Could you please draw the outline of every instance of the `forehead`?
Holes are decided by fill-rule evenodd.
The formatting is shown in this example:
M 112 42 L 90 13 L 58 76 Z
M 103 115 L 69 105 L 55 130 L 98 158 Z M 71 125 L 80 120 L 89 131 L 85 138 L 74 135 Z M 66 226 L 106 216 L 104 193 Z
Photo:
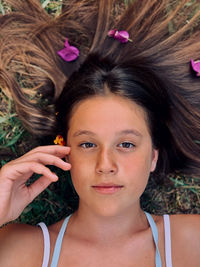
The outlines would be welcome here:
M 133 127 L 143 132 L 144 131 L 149 132 L 147 122 L 147 117 L 146 113 L 143 108 L 127 98 L 115 95 L 111 95 L 107 96 L 96 96 L 82 101 L 75 105 L 72 111 L 71 117 L 69 121 L 69 130 L 73 128 L 78 128 L 82 129 L 100 131 L 104 131 L 110 129 L 116 131 L 126 129 Z

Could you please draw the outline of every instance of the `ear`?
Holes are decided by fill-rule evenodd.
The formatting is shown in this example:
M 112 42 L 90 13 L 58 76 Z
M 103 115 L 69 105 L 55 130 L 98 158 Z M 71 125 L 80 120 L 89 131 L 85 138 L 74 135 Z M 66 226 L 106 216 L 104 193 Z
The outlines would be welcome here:
M 156 166 L 159 154 L 159 151 L 155 149 L 153 149 L 152 152 L 152 157 L 151 168 L 151 172 L 153 172 L 156 168 Z

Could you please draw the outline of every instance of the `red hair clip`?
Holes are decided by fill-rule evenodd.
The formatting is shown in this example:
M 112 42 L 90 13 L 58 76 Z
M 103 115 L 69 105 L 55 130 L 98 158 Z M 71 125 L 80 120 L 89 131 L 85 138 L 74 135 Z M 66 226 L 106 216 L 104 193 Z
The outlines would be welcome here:
M 65 146 L 65 142 L 64 138 L 60 135 L 57 135 L 55 141 L 54 139 L 54 144 L 58 145 Z

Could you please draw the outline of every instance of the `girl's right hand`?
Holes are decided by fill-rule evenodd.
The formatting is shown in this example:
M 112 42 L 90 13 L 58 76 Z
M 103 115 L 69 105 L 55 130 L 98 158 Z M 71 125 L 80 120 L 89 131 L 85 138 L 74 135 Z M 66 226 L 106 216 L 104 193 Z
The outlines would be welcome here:
M 28 204 L 45 189 L 53 182 L 57 181 L 58 177 L 53 173 L 44 165 L 53 165 L 58 167 L 66 171 L 71 169 L 71 165 L 61 159 L 68 155 L 70 151 L 70 147 L 55 145 L 50 146 L 44 146 L 38 147 L 32 150 L 21 157 L 6 164 L 0 169 L 0 225 L 4 224 L 17 218 Z M 39 179 L 29 186 L 25 185 L 27 181 L 34 173 L 43 175 Z

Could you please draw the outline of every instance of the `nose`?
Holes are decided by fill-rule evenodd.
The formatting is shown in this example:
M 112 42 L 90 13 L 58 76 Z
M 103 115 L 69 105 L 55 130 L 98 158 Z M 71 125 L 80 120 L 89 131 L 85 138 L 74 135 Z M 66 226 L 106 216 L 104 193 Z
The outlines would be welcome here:
M 118 167 L 117 168 L 117 163 L 113 154 L 110 150 L 106 149 L 101 149 L 98 154 L 97 156 L 96 167 L 96 172 L 99 174 L 116 174 Z

